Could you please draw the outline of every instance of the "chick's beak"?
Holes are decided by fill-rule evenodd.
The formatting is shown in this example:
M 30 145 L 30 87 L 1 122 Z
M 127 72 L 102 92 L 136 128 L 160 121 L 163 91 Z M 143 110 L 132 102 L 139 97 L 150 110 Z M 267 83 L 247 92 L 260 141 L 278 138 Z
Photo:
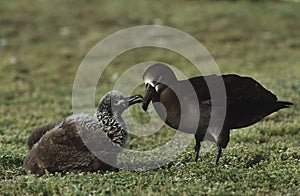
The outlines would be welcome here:
M 146 111 L 148 107 L 150 102 L 152 99 L 155 92 L 155 88 L 150 85 L 151 84 L 146 84 L 146 88 L 144 97 L 142 107 L 144 111 Z
M 143 96 L 139 94 L 137 94 L 132 96 L 131 96 L 125 99 L 127 99 L 128 100 L 129 106 L 134 105 L 134 104 L 143 102 Z

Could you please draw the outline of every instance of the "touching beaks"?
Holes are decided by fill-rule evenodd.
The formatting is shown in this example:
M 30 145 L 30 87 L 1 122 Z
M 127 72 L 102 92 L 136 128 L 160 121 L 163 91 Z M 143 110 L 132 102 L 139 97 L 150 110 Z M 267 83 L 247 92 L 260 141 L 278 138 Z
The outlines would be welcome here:
M 139 94 L 137 94 L 132 96 L 131 96 L 127 98 L 128 100 L 129 106 L 131 105 L 135 105 L 134 104 L 143 102 L 143 96 Z

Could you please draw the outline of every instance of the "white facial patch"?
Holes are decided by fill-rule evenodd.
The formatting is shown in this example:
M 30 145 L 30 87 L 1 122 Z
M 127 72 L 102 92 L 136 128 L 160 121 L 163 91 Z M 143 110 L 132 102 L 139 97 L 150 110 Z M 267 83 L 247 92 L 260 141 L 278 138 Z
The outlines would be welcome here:
M 143 81 L 145 82 L 145 86 L 147 84 L 149 84 L 153 87 L 155 87 L 155 84 L 152 82 L 154 81 L 148 80 Z
M 159 85 L 156 85 L 155 88 L 156 92 L 160 91 L 159 90 Z

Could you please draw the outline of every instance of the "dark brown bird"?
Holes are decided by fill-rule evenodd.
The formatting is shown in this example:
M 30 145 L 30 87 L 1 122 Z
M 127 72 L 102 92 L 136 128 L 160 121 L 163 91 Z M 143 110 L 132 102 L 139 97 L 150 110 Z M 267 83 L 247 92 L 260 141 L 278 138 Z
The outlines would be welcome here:
M 104 171 L 117 169 L 111 165 L 116 165 L 117 156 L 121 151 L 121 147 L 124 145 L 127 138 L 127 129 L 121 115 L 129 106 L 142 101 L 142 95 L 136 95 L 126 98 L 118 91 L 110 91 L 102 98 L 94 116 L 82 113 L 69 116 L 57 123 L 52 123 L 41 126 L 34 130 L 28 139 L 27 143 L 30 151 L 24 162 L 25 171 L 40 175 L 44 174 L 46 170 L 51 173 L 58 172 L 91 172 L 100 170 Z
M 197 161 L 201 144 L 199 143 L 204 140 L 209 140 L 217 143 L 217 148 L 215 162 L 217 165 L 222 152 L 222 148 L 226 148 L 230 138 L 230 130 L 249 126 L 256 123 L 272 113 L 284 108 L 288 107 L 293 104 L 289 102 L 278 101 L 276 96 L 250 77 L 242 77 L 234 74 L 224 75 L 212 75 L 195 77 L 185 80 L 178 81 L 173 71 L 166 65 L 158 63 L 149 67 L 145 72 L 143 78 L 146 85 L 146 89 L 142 107 L 146 111 L 151 100 L 154 104 L 154 107 L 159 116 L 166 124 L 175 129 L 185 132 L 195 134 L 196 145 L 195 146 L 195 161 Z M 224 93 L 220 93 L 223 85 Z

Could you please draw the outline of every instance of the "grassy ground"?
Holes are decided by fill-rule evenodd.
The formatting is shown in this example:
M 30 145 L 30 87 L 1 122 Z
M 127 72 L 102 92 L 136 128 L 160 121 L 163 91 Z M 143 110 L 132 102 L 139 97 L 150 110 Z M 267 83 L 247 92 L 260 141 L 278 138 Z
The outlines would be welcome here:
M 63 194 L 67 195 L 88 194 L 156 195 L 165 194 L 173 195 L 222 194 L 299 195 L 300 125 L 299 117 L 300 89 L 300 37 L 300 3 L 285 1 L 246 1 L 240 2 L 228 1 L 162 1 L 77 1 L 73 0 L 61 1 L 22 1 L 0 1 L 0 160 L 0 195 L 45 194 Z M 28 136 L 37 125 L 58 120 L 71 113 L 72 87 L 76 71 L 86 53 L 99 41 L 112 33 L 125 28 L 145 24 L 161 24 L 177 28 L 194 36 L 207 48 L 215 59 L 222 73 L 234 73 L 251 76 L 278 95 L 279 99 L 294 102 L 295 106 L 290 109 L 283 110 L 253 126 L 232 132 L 230 142 L 222 157 L 218 166 L 213 165 L 214 149 L 204 155 L 198 163 L 193 163 L 193 143 L 170 167 L 149 171 L 130 172 L 126 171 L 102 173 L 54 175 L 50 174 L 40 177 L 25 174 L 22 163 L 27 153 L 26 142 Z M 194 72 L 185 66 L 185 59 L 168 51 L 145 49 L 131 51 L 115 59 L 101 82 L 101 88 L 97 93 L 98 98 L 113 87 L 114 82 L 110 75 L 121 70 L 123 65 L 130 65 L 148 60 L 164 61 L 180 68 L 185 67 L 185 71 L 192 77 Z M 129 148 L 140 149 L 148 149 L 162 144 L 174 132 L 165 126 L 159 133 L 152 136 L 136 139 L 131 135 L 127 143 Z M 131 110 L 139 122 L 147 121 L 148 116 L 139 112 L 140 108 L 136 107 Z

